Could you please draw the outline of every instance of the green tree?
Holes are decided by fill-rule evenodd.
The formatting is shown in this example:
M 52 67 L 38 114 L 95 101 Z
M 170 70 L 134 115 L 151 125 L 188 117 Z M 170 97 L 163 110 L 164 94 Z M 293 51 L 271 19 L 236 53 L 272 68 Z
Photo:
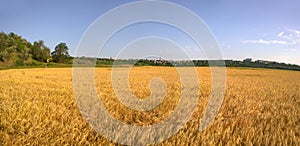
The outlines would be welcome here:
M 60 43 L 54 48 L 56 49 L 52 52 L 51 53 L 53 62 L 60 63 L 66 63 L 70 60 L 70 56 L 68 52 L 68 50 L 69 50 L 67 45 L 65 44 L 67 43 Z
M 41 40 L 39 41 L 34 42 L 33 47 L 32 45 L 31 50 L 32 58 L 38 61 L 42 62 L 46 62 L 48 58 L 49 60 L 50 56 L 50 50 L 49 48 L 45 46 L 44 41 Z

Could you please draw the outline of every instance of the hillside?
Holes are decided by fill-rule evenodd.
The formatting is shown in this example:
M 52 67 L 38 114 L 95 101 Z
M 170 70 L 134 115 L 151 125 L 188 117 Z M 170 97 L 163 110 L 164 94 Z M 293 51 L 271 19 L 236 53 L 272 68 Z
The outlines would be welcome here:
M 5 69 L 19 67 L 38 67 L 42 66 L 45 67 L 49 62 L 60 63 L 70 63 L 71 58 L 68 53 L 68 48 L 66 44 L 65 43 L 61 43 L 56 46 L 54 51 L 50 53 L 50 48 L 45 45 L 44 41 L 41 40 L 31 43 L 27 40 L 16 34 L 12 32 L 8 34 L 1 32 L 0 35 L 0 69 Z

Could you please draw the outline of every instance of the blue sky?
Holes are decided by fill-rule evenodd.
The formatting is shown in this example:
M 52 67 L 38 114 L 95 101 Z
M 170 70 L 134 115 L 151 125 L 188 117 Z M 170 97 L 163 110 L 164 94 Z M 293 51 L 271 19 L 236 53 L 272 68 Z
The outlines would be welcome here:
M 195 0 L 173 0 L 169 2 L 176 3 L 191 10 L 199 16 L 207 25 L 213 33 L 220 46 L 224 59 L 236 59 L 240 60 L 249 57 L 254 59 L 273 60 L 281 62 L 300 64 L 300 17 L 299 0 L 263 0 Z M 70 53 L 74 54 L 76 48 L 81 38 L 86 30 L 95 20 L 106 12 L 118 6 L 133 1 L 129 0 L 113 0 L 109 1 L 101 0 L 91 0 L 87 1 L 79 0 L 51 0 L 46 1 L 36 0 L 2 0 L 0 4 L 0 31 L 4 31 L 5 33 L 14 32 L 22 36 L 31 42 L 39 40 L 44 40 L 47 46 L 52 50 L 59 42 L 66 42 L 70 49 Z M 165 25 L 150 23 L 138 24 L 123 29 L 108 42 L 101 55 L 105 57 L 113 56 L 128 43 L 136 38 L 156 35 L 165 37 L 170 39 L 186 49 L 193 59 L 205 59 L 203 55 L 192 41 L 183 33 L 172 27 Z

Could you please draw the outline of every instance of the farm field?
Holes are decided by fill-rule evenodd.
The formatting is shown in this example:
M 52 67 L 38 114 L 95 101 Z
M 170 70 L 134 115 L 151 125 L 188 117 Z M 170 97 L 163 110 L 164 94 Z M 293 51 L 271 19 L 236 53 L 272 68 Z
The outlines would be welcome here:
M 197 68 L 200 84 L 200 96 L 198 104 L 189 122 L 177 134 L 157 145 L 276 145 L 299 145 L 300 141 L 300 72 L 294 71 L 264 69 L 226 68 L 227 79 L 226 92 L 222 106 L 216 118 L 206 130 L 199 132 L 199 124 L 209 98 L 211 86 L 210 69 L 205 67 Z M 101 136 L 91 128 L 81 115 L 74 97 L 72 83 L 72 68 L 40 68 L 36 69 L 13 69 L 0 71 L 0 145 L 116 145 L 111 141 Z M 168 117 L 177 105 L 180 93 L 180 81 L 175 69 L 170 67 L 134 67 L 131 71 L 129 78 L 129 84 L 132 91 L 138 98 L 145 99 L 151 94 L 148 85 L 153 77 L 161 77 L 167 85 L 167 92 L 163 103 L 151 111 L 142 112 L 131 110 L 120 103 L 114 94 L 111 82 L 111 68 L 96 68 L 96 84 L 99 95 L 109 113 L 119 120 L 132 125 L 149 125 L 158 123 Z

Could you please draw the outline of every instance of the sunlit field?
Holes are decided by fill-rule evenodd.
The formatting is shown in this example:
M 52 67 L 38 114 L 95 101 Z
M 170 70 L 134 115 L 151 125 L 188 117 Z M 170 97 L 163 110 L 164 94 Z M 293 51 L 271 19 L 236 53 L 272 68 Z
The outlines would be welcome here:
M 199 132 L 199 125 L 209 98 L 211 86 L 210 68 L 197 68 L 200 84 L 200 95 L 198 105 L 188 123 L 176 134 L 158 145 L 276 145 L 299 145 L 300 141 L 300 72 L 294 71 L 263 69 L 231 68 L 227 68 L 227 77 L 226 94 L 221 108 L 218 115 L 206 130 Z M 103 137 L 93 130 L 81 115 L 73 93 L 71 68 L 42 68 L 38 69 L 13 69 L 0 71 L 0 145 L 113 145 L 117 145 L 110 140 Z M 134 67 L 131 71 L 129 78 L 130 89 L 137 98 L 145 99 L 150 95 L 149 84 L 153 77 L 159 77 L 163 79 L 167 86 L 166 96 L 162 104 L 150 111 L 136 111 L 129 108 L 120 103 L 114 93 L 111 83 L 111 68 L 96 68 L 96 85 L 101 100 L 111 115 L 122 122 L 134 125 L 149 125 L 161 122 L 169 116 L 177 105 L 180 94 L 180 79 L 175 69 L 170 67 Z

